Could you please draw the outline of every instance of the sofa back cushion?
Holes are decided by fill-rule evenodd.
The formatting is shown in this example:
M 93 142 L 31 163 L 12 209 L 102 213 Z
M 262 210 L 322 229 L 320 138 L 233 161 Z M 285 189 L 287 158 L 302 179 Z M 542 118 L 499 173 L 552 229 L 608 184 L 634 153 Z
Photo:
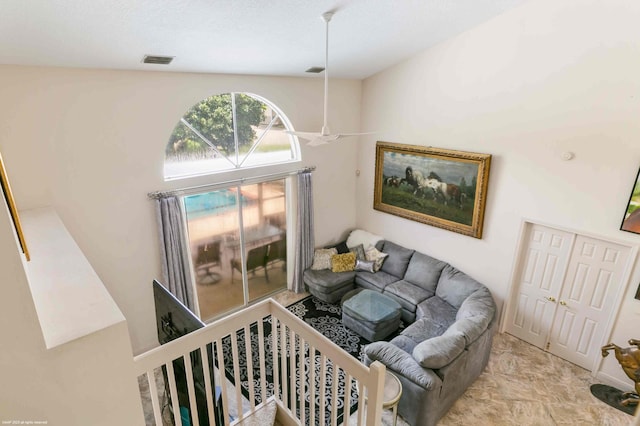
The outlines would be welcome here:
M 416 285 L 435 294 L 435 292 L 440 276 L 447 263 L 433 258 L 427 255 L 417 252 L 415 252 L 411 258 L 404 276 L 404 280 Z
M 458 333 L 454 334 L 452 333 L 431 338 L 424 341 L 415 346 L 412 353 L 417 362 L 425 368 L 435 369 L 439 369 L 450 363 L 464 351 L 465 345 L 465 337 Z
M 484 286 L 464 273 L 449 265 L 442 270 L 436 290 L 436 295 L 457 309 L 459 309 L 463 302 L 473 293 Z
M 382 250 L 384 253 L 389 254 L 382 265 L 381 270 L 401 279 L 403 278 L 409 263 L 414 253 L 414 250 L 408 249 L 389 241 L 385 241 Z

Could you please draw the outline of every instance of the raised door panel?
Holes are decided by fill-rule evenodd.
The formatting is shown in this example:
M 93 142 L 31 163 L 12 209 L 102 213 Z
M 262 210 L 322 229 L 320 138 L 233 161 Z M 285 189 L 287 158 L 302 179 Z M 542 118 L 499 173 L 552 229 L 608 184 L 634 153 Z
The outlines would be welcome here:
M 592 368 L 596 356 L 603 343 L 605 328 L 614 308 L 613 304 L 622 283 L 622 279 L 630 253 L 629 248 L 605 241 L 578 235 L 570 259 L 566 278 L 559 301 L 558 310 L 551 332 L 549 351 L 587 369 Z
M 522 250 L 523 261 L 517 284 L 517 290 L 507 316 L 506 331 L 539 347 L 544 347 L 548 338 L 552 320 L 560 291 L 573 241 L 573 234 L 538 225 L 529 225 L 525 235 L 525 243 Z

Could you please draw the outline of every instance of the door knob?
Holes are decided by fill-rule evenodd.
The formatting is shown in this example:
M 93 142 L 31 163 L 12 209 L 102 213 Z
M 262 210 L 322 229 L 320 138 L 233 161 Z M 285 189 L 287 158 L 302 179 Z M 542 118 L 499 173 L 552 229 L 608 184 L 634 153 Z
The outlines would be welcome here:
M 567 303 L 563 300 L 561 300 L 560 303 L 560 305 L 565 306 L 567 306 Z
M 548 296 L 547 299 L 552 302 L 554 302 L 557 300 L 552 296 Z

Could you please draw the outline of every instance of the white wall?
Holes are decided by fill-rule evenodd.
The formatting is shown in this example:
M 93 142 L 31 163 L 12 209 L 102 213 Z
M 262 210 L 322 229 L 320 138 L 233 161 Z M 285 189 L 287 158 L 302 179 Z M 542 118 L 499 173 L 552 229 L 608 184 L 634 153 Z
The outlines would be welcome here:
M 211 75 L 155 72 L 133 72 L 6 66 L 0 66 L 0 151 L 3 155 L 19 209 L 52 205 L 127 318 L 134 352 L 138 353 L 157 345 L 151 282 L 160 277 L 159 252 L 154 205 L 147 197 L 147 192 L 228 180 L 230 175 L 203 177 L 164 183 L 163 176 L 164 149 L 173 128 L 185 111 L 198 101 L 212 94 L 234 91 L 252 92 L 272 101 L 285 113 L 298 130 L 319 130 L 322 124 L 322 79 Z M 356 144 L 345 144 L 314 148 L 302 147 L 303 163 L 292 166 L 315 165 L 314 182 L 317 244 L 322 244 L 355 225 L 355 206 L 352 200 L 355 189 Z M 331 83 L 331 124 L 334 131 L 358 130 L 360 116 L 361 81 L 336 80 Z
M 91 425 L 142 424 L 143 418 L 126 323 L 122 321 L 100 331 L 51 349 L 47 351 L 36 312 L 4 199 L 0 197 L 0 265 L 2 288 L 0 300 L 0 375 L 2 382 L 0 389 L 0 421 L 4 424 L 34 424 L 42 421 L 51 426 Z
M 618 230 L 640 162 L 640 2 L 633 0 L 535 0 L 527 3 L 453 39 L 363 81 L 362 128 L 379 130 L 378 134 L 359 144 L 358 167 L 363 172 L 357 181 L 358 227 L 381 233 L 392 240 L 450 262 L 487 285 L 501 305 L 508 295 L 515 249 L 522 220 L 526 218 L 638 245 L 640 236 Z M 493 154 L 483 235 L 481 241 L 379 212 L 372 209 L 376 140 L 438 147 Z M 636 327 L 640 314 L 640 302 L 632 297 L 640 280 L 640 269 L 633 272 L 611 340 L 625 347 L 629 338 L 640 338 Z M 603 373 L 632 385 L 612 356 L 604 361 Z M 576 153 L 573 161 L 561 161 L 561 154 L 567 150 Z

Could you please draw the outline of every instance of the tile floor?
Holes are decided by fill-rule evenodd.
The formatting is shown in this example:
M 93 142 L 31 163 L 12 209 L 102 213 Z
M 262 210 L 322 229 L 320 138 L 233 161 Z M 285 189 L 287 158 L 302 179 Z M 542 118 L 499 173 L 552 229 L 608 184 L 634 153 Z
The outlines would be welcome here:
M 591 384 L 597 383 L 586 370 L 505 333 L 495 335 L 489 363 L 483 374 L 476 380 L 443 418 L 439 424 L 443 426 L 462 425 L 514 425 L 525 426 L 542 425 L 629 425 L 633 421 L 633 417 L 607 405 L 593 396 L 589 389 Z

